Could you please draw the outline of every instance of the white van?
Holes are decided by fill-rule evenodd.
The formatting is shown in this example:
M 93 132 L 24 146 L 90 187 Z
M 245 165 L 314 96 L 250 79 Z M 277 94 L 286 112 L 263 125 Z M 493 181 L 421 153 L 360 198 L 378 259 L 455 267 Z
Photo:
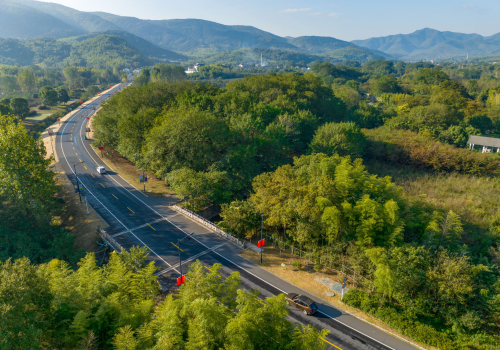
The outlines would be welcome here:
M 98 166 L 97 169 L 96 169 L 99 174 L 101 174 L 101 175 L 106 173 L 106 171 L 104 167 L 102 166 Z

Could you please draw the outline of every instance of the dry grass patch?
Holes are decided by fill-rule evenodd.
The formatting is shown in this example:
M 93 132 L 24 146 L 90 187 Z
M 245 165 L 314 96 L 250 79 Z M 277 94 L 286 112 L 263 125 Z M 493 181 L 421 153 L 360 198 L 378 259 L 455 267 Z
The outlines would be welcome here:
M 407 196 L 412 197 L 418 197 L 424 195 L 425 201 L 433 207 L 447 211 L 452 210 L 459 214 L 464 222 L 471 224 L 483 230 L 489 229 L 491 222 L 495 217 L 500 216 L 500 208 L 497 203 L 500 196 L 500 177 L 482 177 L 453 173 L 431 173 L 415 170 L 409 167 L 398 167 L 385 163 L 368 164 L 369 171 L 382 176 L 391 176 L 396 184 L 402 186 Z
M 143 192 L 144 188 L 144 184 L 140 182 L 139 175 L 143 174 L 142 170 L 136 168 L 135 164 L 120 155 L 116 151 L 106 148 L 105 148 L 103 152 L 104 157 L 102 159 L 109 169 L 117 173 L 137 189 Z M 144 174 L 148 176 L 148 179 L 145 186 L 148 196 L 158 196 L 171 195 L 175 194 L 164 181 L 155 177 L 152 173 L 145 171 Z M 94 148 L 100 157 L 102 152 Z
M 328 278 L 341 284 L 344 276 L 340 273 L 333 272 L 325 269 L 317 273 L 313 268 L 313 265 L 304 260 L 293 257 L 289 254 L 282 251 L 280 256 L 280 250 L 273 247 L 269 247 L 264 249 L 263 260 L 263 265 L 260 264 L 260 254 L 251 249 L 247 249 L 240 254 L 250 261 L 285 280 L 351 314 L 387 332 L 414 343 L 424 348 L 433 350 L 437 349 L 414 341 L 398 332 L 379 320 L 345 304 L 340 301 L 340 296 L 335 291 L 335 296 L 329 296 L 328 293 L 334 291 L 314 279 L 319 279 Z M 302 269 L 298 270 L 292 266 L 293 261 L 298 261 L 303 265 Z M 356 287 L 352 283 L 348 283 L 348 288 L 352 288 Z M 285 262 L 285 269 L 280 265 Z
M 89 210 L 90 214 L 86 215 L 86 207 L 85 203 L 80 203 L 78 195 L 74 193 L 73 185 L 64 173 L 57 173 L 57 184 L 61 186 L 61 191 L 55 196 L 64 200 L 61 215 L 54 218 L 60 222 L 61 227 L 69 230 L 69 234 L 75 236 L 75 247 L 78 249 L 83 249 L 87 252 L 95 252 L 100 246 L 95 241 L 102 241 L 96 230 L 99 225 L 104 228 L 108 226 L 96 213 L 89 205 Z

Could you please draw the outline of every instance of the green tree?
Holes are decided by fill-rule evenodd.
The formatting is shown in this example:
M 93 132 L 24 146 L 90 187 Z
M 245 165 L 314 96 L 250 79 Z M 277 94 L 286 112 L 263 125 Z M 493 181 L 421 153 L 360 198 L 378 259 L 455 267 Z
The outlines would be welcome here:
M 397 93 L 401 92 L 401 88 L 398 83 L 398 81 L 394 78 L 390 76 L 383 76 L 379 78 L 372 84 L 371 89 L 372 93 L 379 95 L 383 93 Z
M 63 69 L 63 73 L 66 80 L 67 85 L 68 85 L 72 88 L 77 87 L 78 83 L 78 80 L 81 76 L 78 67 L 72 66 L 68 66 Z
M 330 155 L 337 153 L 341 156 L 345 156 L 349 155 L 353 158 L 360 158 L 364 153 L 364 149 L 366 146 L 366 140 L 364 135 L 356 124 L 352 122 L 344 123 L 328 123 L 318 128 L 310 145 L 312 151 L 319 153 L 324 153 Z
M 39 92 L 39 96 L 42 102 L 43 103 L 49 106 L 53 106 L 57 104 L 58 100 L 58 92 L 52 88 L 48 86 L 46 86 L 41 88 Z
M 28 102 L 25 98 L 15 97 L 10 100 L 10 109 L 12 113 L 22 120 L 24 120 L 28 115 L 29 111 Z
M 9 105 L 0 103 L 0 116 L 5 115 L 7 115 L 11 113 L 11 111 Z
M 133 86 L 142 86 L 148 84 L 151 80 L 151 76 L 150 72 L 148 68 L 144 68 L 140 71 L 139 75 L 134 75 L 133 80 Z
M 4 262 L 0 261 L 0 310 L 2 317 L 0 317 L 0 348 L 5 349 L 22 350 L 26 349 L 31 350 L 39 349 L 41 345 L 41 336 L 49 324 L 50 318 L 50 306 L 52 298 L 47 281 L 40 277 L 37 273 L 37 268 L 31 264 L 27 258 L 23 258 L 15 261 L 8 260 Z
M 61 102 L 66 104 L 70 99 L 68 92 L 65 87 L 62 87 L 57 90 L 58 96 L 58 100 Z
M 158 63 L 152 68 L 151 73 L 151 81 L 155 82 L 156 81 L 171 81 L 186 80 L 186 74 L 183 67 L 179 65 L 170 64 L 164 63 Z
M 23 92 L 29 93 L 29 92 L 33 91 L 34 88 L 36 83 L 36 77 L 33 73 L 29 68 L 21 68 L 18 70 L 17 79 L 18 83 L 21 88 Z

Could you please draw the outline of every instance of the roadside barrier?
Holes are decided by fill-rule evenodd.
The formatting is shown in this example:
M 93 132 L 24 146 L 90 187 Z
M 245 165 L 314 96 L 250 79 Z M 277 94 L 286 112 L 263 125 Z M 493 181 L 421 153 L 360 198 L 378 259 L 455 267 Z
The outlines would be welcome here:
M 244 241 L 241 240 L 224 231 L 219 228 L 212 222 L 189 210 L 181 207 L 177 205 L 173 205 L 169 207 L 176 211 L 198 223 L 212 231 L 223 238 L 228 240 L 234 244 L 242 248 L 245 248 Z

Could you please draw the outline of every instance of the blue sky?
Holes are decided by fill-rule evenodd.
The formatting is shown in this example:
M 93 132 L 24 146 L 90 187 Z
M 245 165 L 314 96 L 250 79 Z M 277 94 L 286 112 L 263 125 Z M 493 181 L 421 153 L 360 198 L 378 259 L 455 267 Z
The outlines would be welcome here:
M 50 0 L 57 3 L 84 11 L 102 11 L 127 16 L 150 19 L 198 18 L 230 25 L 250 25 L 281 36 L 298 36 L 309 35 L 330 36 L 345 40 L 365 39 L 372 37 L 411 32 L 427 27 L 443 31 L 452 31 L 466 33 L 476 33 L 487 36 L 500 32 L 500 0 L 339 0 L 331 1 L 325 0 L 293 1 L 275 0 L 244 0 L 190 0 L 186 1 L 158 0 Z

